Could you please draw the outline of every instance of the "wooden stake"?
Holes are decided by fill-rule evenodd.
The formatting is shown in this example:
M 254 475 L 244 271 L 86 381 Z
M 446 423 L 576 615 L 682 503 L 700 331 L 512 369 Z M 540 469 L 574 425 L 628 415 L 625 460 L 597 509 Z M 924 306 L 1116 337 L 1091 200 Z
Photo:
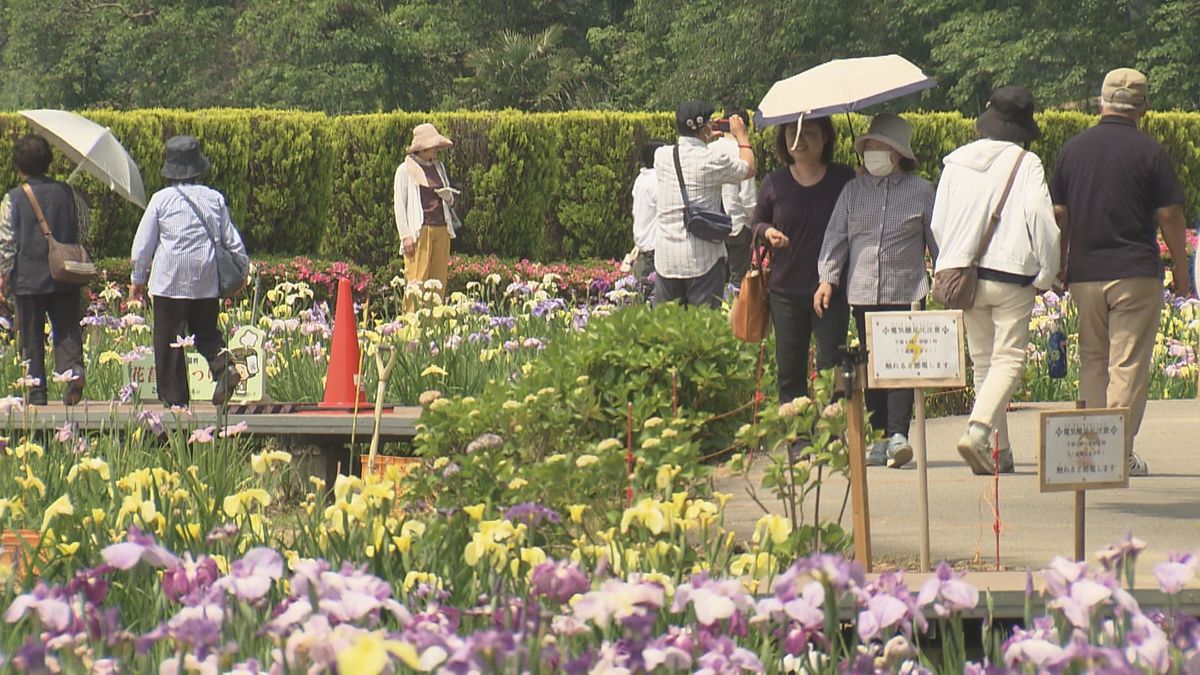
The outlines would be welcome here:
M 928 495 L 926 415 L 924 389 L 916 387 L 915 392 L 913 445 L 916 452 L 919 494 L 918 503 L 918 514 L 920 525 L 920 538 L 919 568 L 921 572 L 930 572 L 930 529 Z
M 923 388 L 917 386 L 914 390 L 914 421 L 912 437 L 912 445 L 916 454 L 919 493 L 918 500 L 918 512 L 920 532 L 919 571 L 930 572 L 931 568 L 929 511 L 928 500 L 926 405 L 925 392 Z M 922 309 L 920 301 L 911 304 L 911 311 L 918 311 Z
M 1081 561 L 1086 560 L 1085 544 L 1086 534 L 1086 520 L 1085 516 L 1086 506 L 1086 490 L 1075 490 L 1075 523 L 1074 532 L 1075 554 L 1075 561 Z M 1076 409 L 1085 409 L 1087 404 L 1083 401 L 1076 401 L 1075 405 Z
M 1078 561 L 1086 560 L 1085 545 L 1085 530 L 1086 490 L 1075 490 L 1075 560 Z
M 855 557 L 868 573 L 872 571 L 870 531 L 869 503 L 866 476 L 865 456 L 866 450 L 863 386 L 866 380 L 866 372 L 864 364 L 856 364 L 854 380 L 850 384 L 849 409 L 847 413 L 851 493 Z

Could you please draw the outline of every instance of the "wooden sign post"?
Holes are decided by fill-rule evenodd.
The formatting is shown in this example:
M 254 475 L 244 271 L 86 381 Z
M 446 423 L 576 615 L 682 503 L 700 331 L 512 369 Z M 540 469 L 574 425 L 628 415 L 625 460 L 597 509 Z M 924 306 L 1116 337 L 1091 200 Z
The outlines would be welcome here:
M 1127 433 L 1129 408 L 1095 409 L 1080 408 L 1075 410 L 1042 412 L 1039 426 L 1039 483 L 1041 492 L 1075 491 L 1075 559 L 1082 560 L 1086 559 L 1085 542 L 1085 527 L 1086 491 L 1093 489 L 1127 488 L 1129 480 L 1129 447 Z
M 865 435 L 864 406 L 865 400 L 863 385 L 864 368 L 862 362 L 852 364 L 853 371 L 847 370 L 842 377 L 849 378 L 849 407 L 847 411 L 847 443 L 850 473 L 853 531 L 855 558 L 864 568 L 865 572 L 872 572 L 869 498 L 867 490 L 864 441 Z
M 960 387 L 966 384 L 966 357 L 962 311 L 921 311 L 918 302 L 913 304 L 910 312 L 869 312 L 865 315 L 868 356 L 868 386 L 872 388 L 915 389 L 914 422 L 910 442 L 916 454 L 919 487 L 918 510 L 921 532 L 919 559 L 921 572 L 930 572 L 930 537 L 928 503 L 927 452 L 924 387 Z

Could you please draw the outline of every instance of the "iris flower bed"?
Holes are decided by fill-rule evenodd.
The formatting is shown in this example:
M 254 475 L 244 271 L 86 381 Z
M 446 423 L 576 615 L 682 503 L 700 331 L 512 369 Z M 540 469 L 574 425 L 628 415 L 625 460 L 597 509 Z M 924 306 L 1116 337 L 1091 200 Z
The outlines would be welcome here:
M 384 672 L 494 673 L 511 672 L 618 673 L 646 672 L 777 673 L 1193 672 L 1200 664 L 1200 622 L 1174 610 L 1180 590 L 1197 575 L 1198 553 L 1174 555 L 1153 570 L 1167 603 L 1161 609 L 1142 609 L 1126 587 L 1144 543 L 1131 537 L 1100 552 L 1100 568 L 1058 558 L 1043 572 L 1045 587 L 1038 596 L 1029 577 L 1024 626 L 1010 631 L 991 623 L 988 598 L 944 563 L 919 588 L 909 589 L 902 573 L 890 572 L 868 579 L 858 565 L 831 553 L 802 557 L 757 590 L 746 579 L 701 568 L 679 580 L 663 573 L 621 571 L 606 562 L 550 558 L 530 547 L 453 587 L 440 574 L 413 569 L 400 576 L 375 570 L 370 550 L 350 561 L 312 556 L 249 543 L 233 523 L 209 532 L 204 540 L 225 553 L 177 553 L 137 526 L 129 526 L 121 542 L 102 547 L 96 560 L 61 583 L 42 583 L 5 601 L 2 664 L 19 672 L 379 673 Z M 528 543 L 541 522 L 563 518 L 549 509 L 526 508 L 508 518 L 467 525 L 492 544 Z M 339 486 L 339 504 L 361 500 L 366 510 L 389 507 L 388 484 Z M 981 657 L 967 658 L 965 616 L 983 614 Z M 471 513 L 438 515 L 438 522 L 467 524 L 477 519 Z M 925 644 L 931 624 L 942 638 L 939 647 Z M 435 535 L 421 526 L 409 534 L 425 542 Z
M 1027 362 L 1023 382 L 1016 392 L 1016 399 L 1027 401 L 1070 401 L 1077 399 L 1079 374 L 1078 313 L 1068 291 L 1061 296 L 1053 292 L 1048 292 L 1035 300 Z M 1182 399 L 1195 398 L 1197 394 L 1196 348 L 1200 341 L 1200 299 L 1176 297 L 1164 290 L 1164 301 L 1159 332 L 1156 338 L 1150 375 L 1149 395 L 1150 399 Z M 1068 372 L 1065 378 L 1053 379 L 1048 375 L 1049 339 L 1056 328 L 1068 336 L 1067 357 Z
M 155 672 L 165 673 L 594 672 L 1193 672 L 1200 669 L 1200 624 L 1178 612 L 1180 595 L 1200 570 L 1200 552 L 1173 554 L 1153 570 L 1165 598 L 1161 607 L 1141 608 L 1129 592 L 1141 542 L 1131 537 L 1100 552 L 1098 568 L 1057 558 L 1044 573 L 1044 589 L 1028 589 L 1025 621 L 1015 630 L 992 620 L 986 597 L 945 564 L 930 581 L 910 589 L 899 571 L 869 578 L 843 555 L 853 543 L 838 521 L 801 507 L 826 476 L 847 471 L 846 417 L 828 373 L 815 380 L 810 397 L 780 406 L 754 392 L 773 390 L 769 363 L 760 365 L 758 348 L 731 339 L 723 313 L 668 307 L 650 311 L 632 281 L 618 278 L 577 295 L 552 272 L 537 280 L 507 281 L 492 272 L 443 300 L 430 288 L 397 284 L 356 306 L 367 391 L 374 391 L 377 346 L 388 343 L 401 354 L 386 398 L 425 406 L 412 449 L 421 467 L 409 476 L 339 477 L 332 486 L 308 477 L 288 450 L 248 440 L 238 425 L 199 426 L 185 411 L 144 410 L 135 420 L 83 437 L 69 421 L 54 433 L 31 437 L 18 430 L 28 378 L 9 341 L 0 373 L 12 385 L 0 408 L 10 422 L 0 443 L 0 533 L 29 535 L 28 543 L 0 556 L 0 665 L 17 672 Z M 252 322 L 268 332 L 268 391 L 276 400 L 312 401 L 321 395 L 331 332 L 331 310 L 305 281 L 285 281 L 267 290 L 258 308 L 245 301 L 226 305 L 221 320 L 227 331 Z M 122 371 L 151 341 L 144 309 L 113 285 L 96 296 L 85 321 L 89 398 L 134 399 Z M 1152 393 L 1172 397 L 1194 391 L 1195 301 L 1170 302 Z M 729 495 L 712 492 L 708 480 L 717 465 L 748 474 L 753 457 L 768 461 L 754 500 L 779 500 L 784 515 L 763 515 L 750 541 L 739 541 L 723 524 Z M 1033 332 L 1042 337 L 1054 320 L 1071 329 L 1072 306 L 1048 295 L 1041 300 Z M 1066 382 L 1031 380 L 1039 397 L 1074 397 Z M 1040 372 L 1035 346 L 1029 372 Z M 982 632 L 966 619 L 983 616 Z

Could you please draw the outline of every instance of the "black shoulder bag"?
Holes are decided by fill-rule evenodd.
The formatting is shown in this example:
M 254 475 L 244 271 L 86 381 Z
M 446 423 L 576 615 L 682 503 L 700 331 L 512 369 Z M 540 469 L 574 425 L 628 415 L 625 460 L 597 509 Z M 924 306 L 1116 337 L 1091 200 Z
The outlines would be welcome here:
M 673 152 L 676 171 L 684 207 L 684 221 L 686 231 L 691 235 L 702 240 L 717 243 L 725 242 L 732 234 L 732 220 L 730 216 L 724 213 L 692 208 L 686 190 L 680 160 L 679 148 L 676 144 Z

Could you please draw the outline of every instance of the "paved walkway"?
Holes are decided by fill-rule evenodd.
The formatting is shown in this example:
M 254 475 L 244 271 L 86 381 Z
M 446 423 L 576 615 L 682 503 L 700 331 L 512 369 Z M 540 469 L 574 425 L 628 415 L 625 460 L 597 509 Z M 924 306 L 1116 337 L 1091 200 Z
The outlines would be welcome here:
M 1129 489 L 1090 491 L 1087 496 L 1087 551 L 1091 554 L 1130 531 L 1150 544 L 1139 565 L 1139 577 L 1148 573 L 1154 563 L 1165 559 L 1167 552 L 1200 550 L 1200 400 L 1151 402 L 1135 448 L 1149 464 L 1151 476 L 1131 479 Z M 1056 555 L 1073 556 L 1074 493 L 1040 493 L 1036 465 L 1038 411 L 1071 408 L 1068 404 L 1033 404 L 1010 413 L 1010 432 L 1015 450 L 1016 475 L 1001 477 L 999 503 L 1002 523 L 1001 562 L 1006 570 L 1041 569 Z M 932 561 L 944 559 L 962 564 L 974 561 L 980 568 L 995 561 L 991 480 L 973 476 L 954 448 L 967 422 L 962 416 L 928 421 L 929 497 Z M 915 568 L 920 542 L 916 502 L 918 481 L 915 462 L 902 470 L 871 467 L 868 473 L 873 556 L 877 562 Z M 745 478 L 724 476 L 717 480 L 717 489 L 735 495 L 728 506 L 727 522 L 748 540 L 763 510 L 747 496 Z M 825 482 L 820 506 L 823 517 L 839 513 L 847 482 L 836 477 Z M 848 504 L 842 524 L 849 530 L 852 521 Z M 763 501 L 778 513 L 783 513 L 778 503 Z M 805 505 L 810 518 L 814 504 Z

